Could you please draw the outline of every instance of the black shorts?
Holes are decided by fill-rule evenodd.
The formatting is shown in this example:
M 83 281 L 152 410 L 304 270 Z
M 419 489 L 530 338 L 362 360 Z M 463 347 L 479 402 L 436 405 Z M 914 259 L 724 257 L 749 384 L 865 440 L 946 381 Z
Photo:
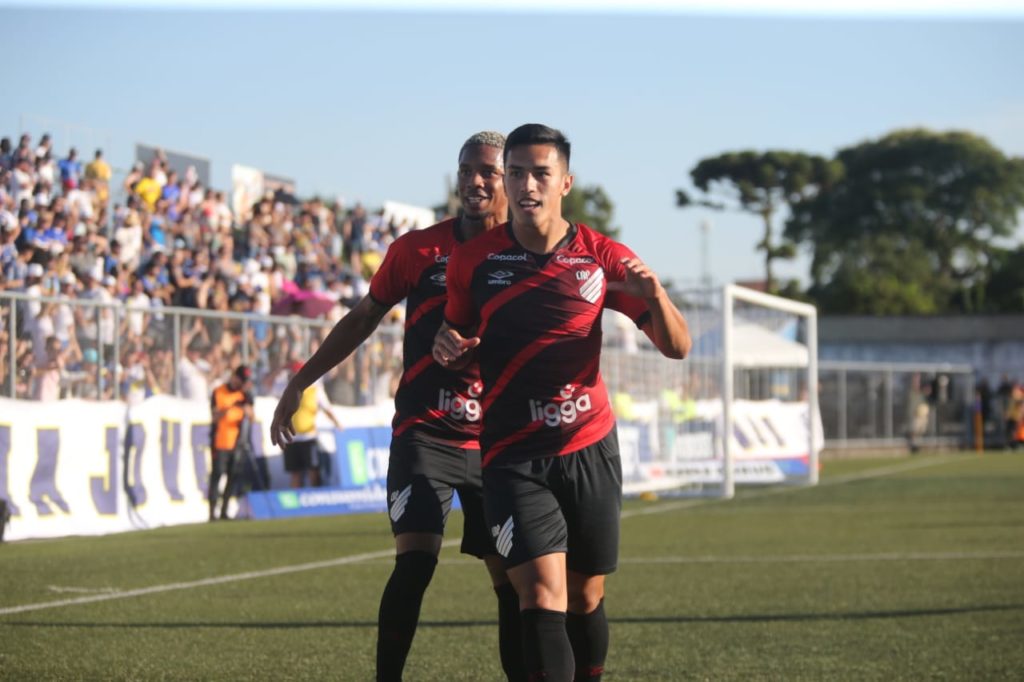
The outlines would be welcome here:
M 470 450 L 429 440 L 412 432 L 406 432 L 391 442 L 387 479 L 388 509 L 393 534 L 413 532 L 431 533 L 443 535 L 454 492 L 458 493 L 465 519 L 460 552 L 478 557 L 496 554 L 484 518 L 479 450 Z
M 567 569 L 586 575 L 604 575 L 614 572 L 617 566 L 620 515 L 622 503 L 622 475 L 616 430 L 614 429 L 601 440 L 576 452 L 505 465 L 494 463 L 483 470 L 486 515 L 499 554 L 504 557 L 506 567 L 510 568 L 543 555 L 560 552 L 566 553 Z
M 293 441 L 286 444 L 283 452 L 284 458 L 284 467 L 286 472 L 299 472 L 311 470 L 319 466 L 318 449 L 318 440 Z

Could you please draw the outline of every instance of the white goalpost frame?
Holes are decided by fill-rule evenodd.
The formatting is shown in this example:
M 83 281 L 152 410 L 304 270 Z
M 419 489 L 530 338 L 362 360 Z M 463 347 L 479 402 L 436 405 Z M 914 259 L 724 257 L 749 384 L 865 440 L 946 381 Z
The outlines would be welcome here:
M 814 485 L 818 483 L 819 456 L 816 447 L 819 437 L 818 405 L 817 312 L 814 306 L 767 294 L 744 287 L 731 284 L 723 286 L 721 303 L 722 315 L 722 413 L 723 481 L 720 496 L 726 500 L 735 496 L 734 457 L 731 439 L 733 428 L 732 405 L 734 398 L 733 329 L 734 315 L 734 304 L 737 300 L 803 317 L 807 320 L 806 339 L 808 354 L 807 374 L 808 426 L 808 473 L 803 485 Z

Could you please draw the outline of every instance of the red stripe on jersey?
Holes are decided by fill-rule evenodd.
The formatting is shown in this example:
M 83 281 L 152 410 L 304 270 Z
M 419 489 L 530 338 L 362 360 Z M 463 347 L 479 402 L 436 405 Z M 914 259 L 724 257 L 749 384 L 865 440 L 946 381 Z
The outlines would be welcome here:
M 427 355 L 422 357 L 407 371 L 403 372 L 399 385 L 404 386 L 408 384 L 434 362 L 432 355 Z
M 482 401 L 482 408 L 486 411 L 505 387 L 516 375 L 526 363 L 546 348 L 559 340 L 558 336 L 550 336 L 544 339 L 539 339 L 525 347 L 506 364 L 499 377 L 488 390 Z M 586 310 L 571 320 L 559 333 L 568 333 L 581 326 L 580 322 L 585 322 L 590 315 Z M 590 372 L 590 367 L 584 367 L 582 374 L 584 375 Z M 579 376 L 573 378 L 578 380 Z
M 405 327 L 407 329 L 411 327 L 422 317 L 427 313 L 436 308 L 445 304 L 446 300 L 446 294 L 442 293 L 434 297 L 424 300 L 409 318 L 406 322 Z
M 481 309 L 479 317 L 482 322 L 475 335 L 481 338 L 486 329 L 491 315 L 509 300 L 527 291 L 541 286 L 550 281 L 550 275 L 544 272 L 544 268 L 540 268 L 537 273 L 509 287 L 488 301 Z
M 486 466 L 503 450 L 514 443 L 522 440 L 541 428 L 544 424 L 541 422 L 534 422 L 515 433 L 511 434 L 488 448 L 482 459 L 481 465 Z
M 429 410 L 426 416 L 420 417 L 411 417 L 404 420 L 398 425 L 393 427 L 392 439 L 395 439 L 410 428 L 417 425 L 429 425 L 439 417 L 443 417 L 444 413 L 436 410 Z M 479 441 L 474 439 L 456 440 L 452 440 L 434 437 L 433 439 L 446 444 L 468 449 L 480 449 Z
M 611 430 L 614 425 L 614 419 L 602 429 L 600 422 L 594 422 L 576 432 L 563 446 L 558 455 L 567 454 L 578 451 L 603 439 Z

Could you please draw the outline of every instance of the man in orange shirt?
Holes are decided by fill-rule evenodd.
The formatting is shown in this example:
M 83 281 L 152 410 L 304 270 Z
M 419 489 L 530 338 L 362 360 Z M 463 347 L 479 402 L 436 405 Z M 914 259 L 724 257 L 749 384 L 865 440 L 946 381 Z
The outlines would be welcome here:
M 227 477 L 219 518 L 226 520 L 228 503 L 236 483 L 236 471 L 240 463 L 236 461 L 239 438 L 249 438 L 249 433 L 242 433 L 243 423 L 250 424 L 253 416 L 253 397 L 251 391 L 252 370 L 244 364 L 235 369 L 228 381 L 214 389 L 211 399 L 211 413 L 213 429 L 211 455 L 211 467 L 208 492 L 210 521 L 215 520 L 221 479 L 226 473 Z

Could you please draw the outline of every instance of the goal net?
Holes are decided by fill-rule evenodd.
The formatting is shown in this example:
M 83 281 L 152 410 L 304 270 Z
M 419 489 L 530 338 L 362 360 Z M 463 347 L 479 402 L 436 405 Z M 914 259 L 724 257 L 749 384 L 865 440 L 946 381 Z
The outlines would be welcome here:
M 737 484 L 816 484 L 823 438 L 817 400 L 816 310 L 813 306 L 733 285 L 716 290 L 687 291 L 676 299 L 688 322 L 694 344 L 690 356 L 683 362 L 663 357 L 629 321 L 609 311 L 606 318 L 602 370 L 616 412 L 626 494 L 653 493 L 732 497 Z

